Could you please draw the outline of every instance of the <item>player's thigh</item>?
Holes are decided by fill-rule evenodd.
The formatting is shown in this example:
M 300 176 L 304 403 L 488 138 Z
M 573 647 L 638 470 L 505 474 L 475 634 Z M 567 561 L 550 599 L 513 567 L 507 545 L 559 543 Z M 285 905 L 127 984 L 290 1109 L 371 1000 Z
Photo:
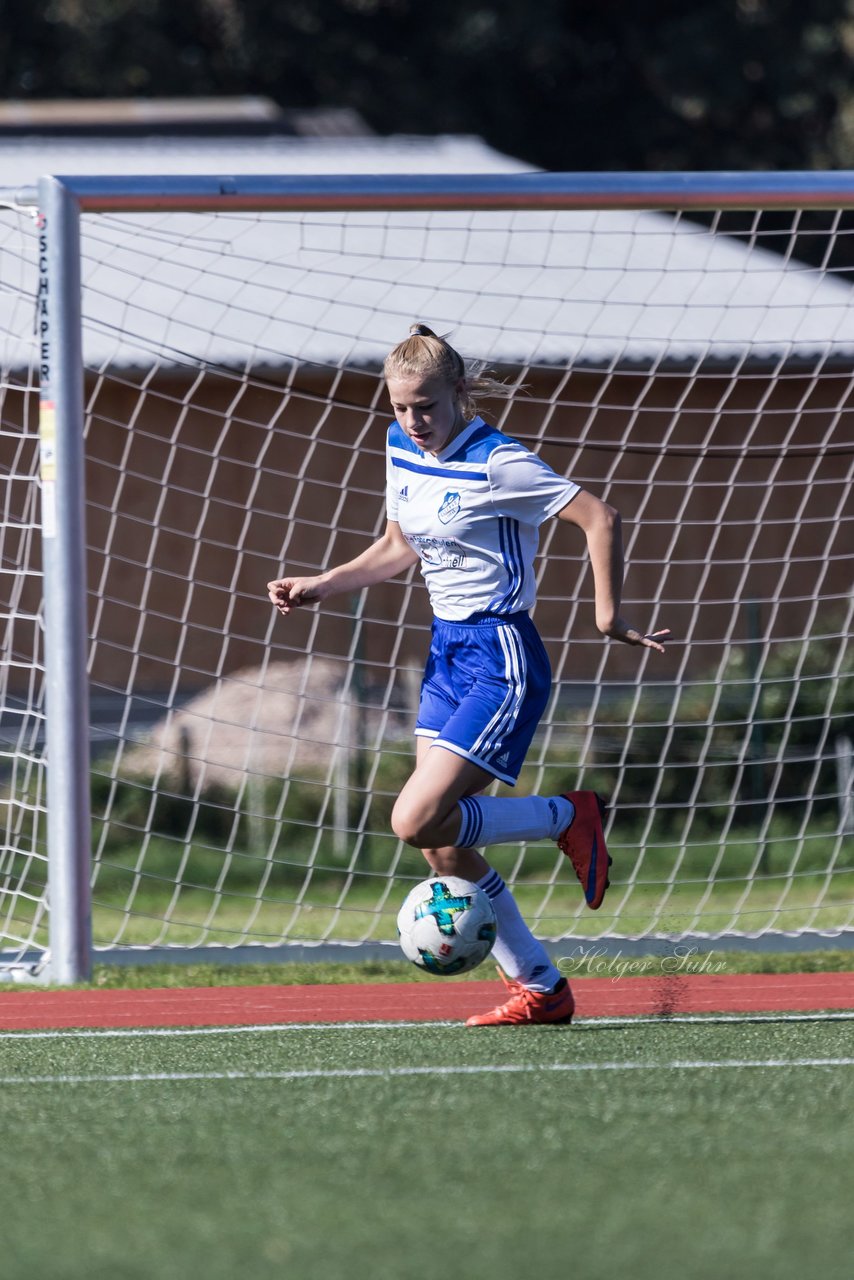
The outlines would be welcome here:
M 444 818 L 462 797 L 479 793 L 494 780 L 493 776 L 476 764 L 438 745 L 432 745 L 431 739 L 417 738 L 416 768 L 402 789 L 395 807 L 410 813 L 421 821 Z

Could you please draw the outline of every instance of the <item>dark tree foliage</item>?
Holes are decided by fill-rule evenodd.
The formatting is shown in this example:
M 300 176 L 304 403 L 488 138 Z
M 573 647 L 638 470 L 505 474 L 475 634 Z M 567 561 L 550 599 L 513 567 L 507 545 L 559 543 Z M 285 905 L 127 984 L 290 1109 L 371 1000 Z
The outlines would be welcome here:
M 466 0 L 131 0 L 6 0 L 0 35 L 0 92 L 7 98 L 266 95 L 285 107 L 354 107 L 378 133 L 474 133 L 504 152 L 553 171 L 854 168 L 854 0 L 634 0 Z M 854 276 L 854 215 L 845 213 L 837 227 L 849 234 L 828 238 L 836 214 L 764 214 L 760 228 L 766 246 L 791 253 L 802 258 Z M 731 215 L 730 233 L 758 231 L 752 219 Z
M 287 107 L 352 106 L 379 132 L 468 132 L 544 168 L 573 170 L 845 167 L 852 162 L 854 13 L 848 0 L 644 0 L 535 0 L 430 0 L 162 0 L 7 0 L 0 37 L 0 90 L 7 98 L 265 94 Z

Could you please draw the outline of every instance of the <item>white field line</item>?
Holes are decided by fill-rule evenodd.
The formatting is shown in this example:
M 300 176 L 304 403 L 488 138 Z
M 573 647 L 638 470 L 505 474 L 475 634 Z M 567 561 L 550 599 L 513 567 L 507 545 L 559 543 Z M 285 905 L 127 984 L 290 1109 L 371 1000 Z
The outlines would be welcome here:
M 79 1038 L 177 1037 L 306 1031 L 327 1032 L 341 1030 L 395 1030 L 421 1028 L 436 1028 L 463 1029 L 471 1033 L 462 1020 L 412 1021 L 362 1021 L 282 1023 L 203 1027 L 131 1028 L 68 1028 L 64 1029 L 0 1031 L 0 1040 Z M 716 1015 L 677 1015 L 582 1018 L 573 1021 L 571 1031 L 632 1027 L 640 1025 L 762 1023 L 853 1021 L 854 1011 L 829 1011 L 825 1012 Z M 562 1027 L 564 1033 L 569 1029 Z
M 435 1077 L 563 1072 L 667 1071 L 737 1069 L 804 1068 L 854 1066 L 854 1057 L 839 1058 L 675 1060 L 653 1063 L 604 1061 L 598 1062 L 542 1064 L 494 1064 L 455 1066 L 419 1066 L 380 1068 L 319 1069 L 268 1071 L 172 1072 L 112 1074 L 13 1076 L 0 1077 L 0 1086 L 32 1085 L 223 1081 L 288 1081 L 342 1079 L 392 1079 L 400 1077 Z

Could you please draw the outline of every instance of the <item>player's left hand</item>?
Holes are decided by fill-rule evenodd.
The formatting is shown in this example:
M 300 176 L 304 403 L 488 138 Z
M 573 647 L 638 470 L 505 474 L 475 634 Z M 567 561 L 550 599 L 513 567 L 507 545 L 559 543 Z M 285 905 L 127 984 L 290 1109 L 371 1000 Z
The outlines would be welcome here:
M 665 641 L 671 637 L 670 629 L 662 629 L 652 633 L 642 633 L 632 627 L 623 619 L 618 616 L 608 629 L 603 629 L 603 634 L 611 638 L 633 646 L 639 646 L 653 649 L 659 652 L 665 652 L 663 641 Z

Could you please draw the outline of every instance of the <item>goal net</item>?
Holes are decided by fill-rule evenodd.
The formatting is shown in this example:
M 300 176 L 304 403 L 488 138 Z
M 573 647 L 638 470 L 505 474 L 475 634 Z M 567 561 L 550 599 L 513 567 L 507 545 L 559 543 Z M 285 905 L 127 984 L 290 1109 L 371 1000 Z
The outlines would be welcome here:
M 390 413 L 379 371 L 384 354 L 421 319 L 516 388 L 485 416 L 622 512 L 628 553 L 624 614 L 644 629 L 669 626 L 675 635 L 665 657 L 602 640 L 594 628 L 591 579 L 581 534 L 557 521 L 542 527 L 537 620 L 554 668 L 553 696 L 519 783 L 520 792 L 595 788 L 609 798 L 613 884 L 600 912 L 586 910 L 571 869 L 553 845 L 498 846 L 489 853 L 535 931 L 560 953 L 585 940 L 840 935 L 852 928 L 854 673 L 847 645 L 851 616 L 854 293 L 840 211 L 811 212 L 808 190 L 785 211 L 705 209 L 645 208 L 642 196 L 552 209 L 543 198 L 515 208 L 370 207 L 371 201 L 303 210 L 222 199 L 215 208 L 83 211 L 82 242 L 88 730 L 72 754 L 88 800 L 92 934 L 96 958 L 228 953 L 326 955 L 333 945 L 367 955 L 394 942 L 396 907 L 427 865 L 390 833 L 389 810 L 413 762 L 412 726 L 430 619 L 418 573 L 283 620 L 267 603 L 265 583 L 283 572 L 311 573 L 360 553 L 384 527 L 384 436 Z M 0 211 L 0 357 L 2 361 L 2 670 L 0 948 L 5 964 L 40 968 L 50 954 L 53 912 L 46 739 L 43 535 L 51 462 L 39 473 L 38 217 L 28 203 Z

